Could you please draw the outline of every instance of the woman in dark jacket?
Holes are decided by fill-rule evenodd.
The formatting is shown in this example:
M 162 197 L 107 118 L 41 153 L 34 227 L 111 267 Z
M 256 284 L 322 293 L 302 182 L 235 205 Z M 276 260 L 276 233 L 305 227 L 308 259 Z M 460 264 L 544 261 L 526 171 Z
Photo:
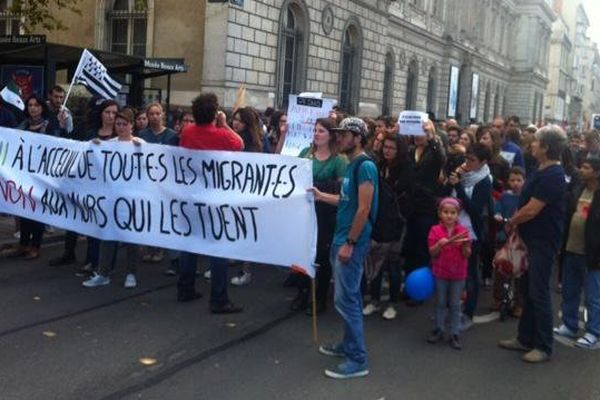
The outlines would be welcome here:
M 490 149 L 483 144 L 477 143 L 468 149 L 465 164 L 459 167 L 449 178 L 449 182 L 451 189 L 451 194 L 458 198 L 462 204 L 462 209 L 459 216 L 461 224 L 469 229 L 472 242 L 472 252 L 469 259 L 467 280 L 466 284 L 467 296 L 464 313 L 469 320 L 465 320 L 465 324 L 470 324 L 476 310 L 479 290 L 479 253 L 481 248 L 488 245 L 489 218 L 493 214 L 492 177 L 488 163 L 492 156 Z
M 46 102 L 39 96 L 33 93 L 26 101 L 25 119 L 19 124 L 18 129 L 25 130 L 33 133 L 60 136 L 61 131 L 55 118 L 51 118 Z M 40 257 L 40 249 L 45 226 L 43 223 L 25 218 L 20 218 L 20 241 L 16 256 L 23 256 L 25 260 L 33 260 Z
M 414 146 L 410 153 L 409 159 L 412 170 L 412 185 L 411 189 L 412 197 L 411 202 L 413 208 L 407 222 L 407 235 L 405 245 L 406 264 L 405 268 L 407 274 L 420 266 L 429 265 L 430 259 L 427 238 L 430 230 L 437 220 L 436 213 L 440 174 L 444 165 L 445 157 L 441 144 L 436 135 L 433 123 L 429 120 L 425 126 L 427 136 L 414 136 Z

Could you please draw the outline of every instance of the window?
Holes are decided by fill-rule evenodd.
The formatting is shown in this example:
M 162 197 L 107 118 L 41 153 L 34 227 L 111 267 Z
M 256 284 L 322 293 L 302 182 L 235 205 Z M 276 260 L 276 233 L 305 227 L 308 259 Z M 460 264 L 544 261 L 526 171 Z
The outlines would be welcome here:
M 486 89 L 484 103 L 484 107 L 483 122 L 485 123 L 489 121 L 490 119 L 489 113 L 490 111 L 490 103 L 491 89 L 489 81 L 486 86 Z
M 144 57 L 146 56 L 147 18 L 146 12 L 138 7 L 135 0 L 116 0 L 112 8 L 109 13 L 110 31 L 110 50 L 114 52 L 134 55 Z
M 0 0 L 0 35 L 20 35 L 20 28 L 21 24 L 20 17 L 10 12 L 10 8 L 12 5 L 12 0 Z
M 408 110 L 415 110 L 417 101 L 418 70 L 418 65 L 416 60 L 412 60 L 409 65 L 408 70 L 407 81 L 406 86 L 405 109 Z
M 388 52 L 386 56 L 385 62 L 384 79 L 383 96 L 382 115 L 391 115 L 392 111 L 393 90 L 394 76 L 394 57 L 392 52 Z
M 345 29 L 342 48 L 340 86 L 340 105 L 346 112 L 353 113 L 357 112 L 358 92 L 360 84 L 360 73 L 359 68 L 361 44 L 360 32 L 356 24 L 352 23 Z
M 300 2 L 292 1 L 287 6 L 282 9 L 280 24 L 279 50 L 278 91 L 279 96 L 278 101 L 280 108 L 287 108 L 289 95 L 301 92 L 304 88 L 305 64 L 304 64 L 306 56 L 305 38 L 308 37 L 307 33 L 306 14 L 304 6 Z
M 493 117 L 494 118 L 497 116 L 502 115 L 499 113 L 500 103 L 500 89 L 499 85 L 497 85 L 495 94 L 494 98 Z
M 437 92 L 436 71 L 434 67 L 432 67 L 429 72 L 427 92 L 427 112 L 431 112 L 435 113 L 436 103 Z

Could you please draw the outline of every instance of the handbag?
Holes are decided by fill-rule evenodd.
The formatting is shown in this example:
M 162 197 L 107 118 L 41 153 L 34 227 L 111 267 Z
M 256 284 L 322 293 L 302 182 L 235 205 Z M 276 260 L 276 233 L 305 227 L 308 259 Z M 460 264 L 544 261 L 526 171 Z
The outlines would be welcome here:
M 493 265 L 497 272 L 506 277 L 519 278 L 528 270 L 527 247 L 515 229 L 509 236 L 504 246 L 497 251 L 493 260 Z

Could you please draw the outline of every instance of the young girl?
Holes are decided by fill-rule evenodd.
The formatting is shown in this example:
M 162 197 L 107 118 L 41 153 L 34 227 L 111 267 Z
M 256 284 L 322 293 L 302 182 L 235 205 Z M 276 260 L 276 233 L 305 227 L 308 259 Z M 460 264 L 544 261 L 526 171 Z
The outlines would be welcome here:
M 444 329 L 448 307 L 450 311 L 450 346 L 459 351 L 462 347 L 459 337 L 461 312 L 460 307 L 461 296 L 464 288 L 467 275 L 468 260 L 471 252 L 470 237 L 467 228 L 459 224 L 458 220 L 461 207 L 458 200 L 450 196 L 441 200 L 438 207 L 439 224 L 432 227 L 429 233 L 428 242 L 432 261 L 433 273 L 436 278 L 436 312 L 435 316 L 436 328 L 428 339 L 428 343 L 436 343 L 444 338 Z

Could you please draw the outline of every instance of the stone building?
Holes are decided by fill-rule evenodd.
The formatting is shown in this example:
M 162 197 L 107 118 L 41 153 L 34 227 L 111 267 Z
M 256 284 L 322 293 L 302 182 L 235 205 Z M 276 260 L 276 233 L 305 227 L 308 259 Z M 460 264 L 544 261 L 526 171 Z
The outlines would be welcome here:
M 552 26 L 552 36 L 550 49 L 549 68 L 549 82 L 546 93 L 546 102 L 544 115 L 544 119 L 548 122 L 561 124 L 568 120 L 568 104 L 570 101 L 570 87 L 573 79 L 571 71 L 573 62 L 572 51 L 572 44 L 569 33 L 569 28 L 566 24 L 562 16 L 559 16 Z
M 259 108 L 270 106 L 285 107 L 288 94 L 305 91 L 322 92 L 325 97 L 337 99 L 342 108 L 362 115 L 395 114 L 404 109 L 431 111 L 439 118 L 454 116 L 465 122 L 471 119 L 489 121 L 496 114 L 516 114 L 525 122 L 539 120 L 542 115 L 548 73 L 547 66 L 552 22 L 556 18 L 547 0 L 286 0 L 239 0 L 226 3 L 208 3 L 206 13 L 205 57 L 202 81 L 203 89 L 217 92 L 228 106 L 233 105 L 239 84 L 246 84 L 248 102 Z

